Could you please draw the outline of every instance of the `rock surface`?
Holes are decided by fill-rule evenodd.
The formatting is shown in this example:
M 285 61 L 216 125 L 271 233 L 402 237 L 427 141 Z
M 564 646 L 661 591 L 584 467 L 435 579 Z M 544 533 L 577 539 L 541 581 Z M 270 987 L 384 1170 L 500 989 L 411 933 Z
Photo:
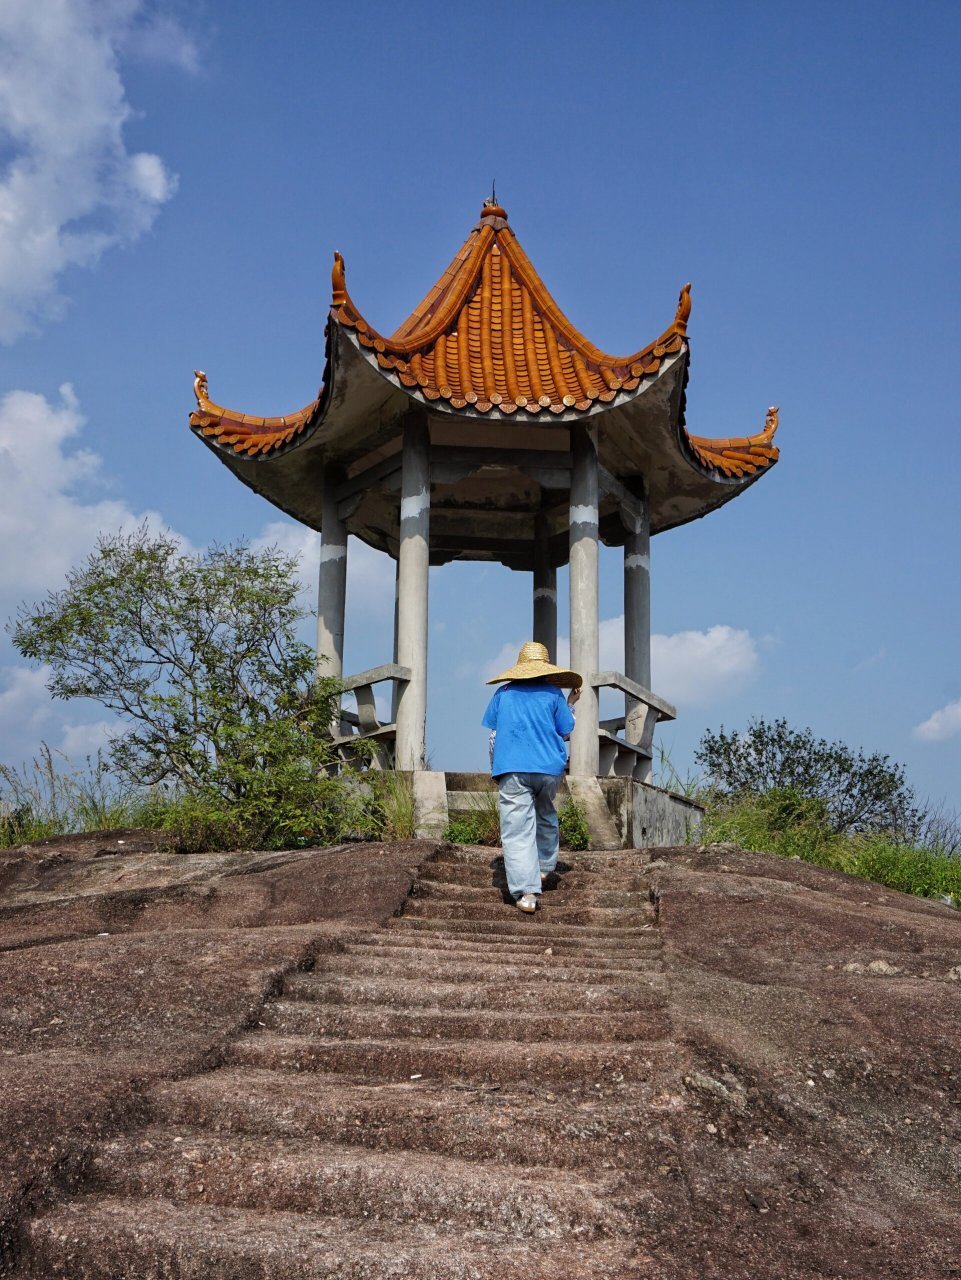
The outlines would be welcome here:
M 490 852 L 415 842 L 271 854 L 171 856 L 151 834 L 114 831 L 0 854 L 0 1275 L 73 1279 L 383 1277 L 616 1277 L 665 1280 L 870 1280 L 961 1275 L 961 1123 L 959 1119 L 961 922 L 958 912 L 807 865 L 720 847 L 571 855 L 572 865 L 529 918 L 503 903 L 501 863 Z

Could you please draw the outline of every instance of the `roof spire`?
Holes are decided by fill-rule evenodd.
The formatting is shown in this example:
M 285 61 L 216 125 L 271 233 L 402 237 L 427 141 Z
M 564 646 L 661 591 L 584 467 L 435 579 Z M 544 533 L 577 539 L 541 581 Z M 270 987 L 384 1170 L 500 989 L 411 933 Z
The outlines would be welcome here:
M 498 202 L 496 196 L 496 187 L 495 180 L 492 180 L 492 191 L 491 196 L 485 199 L 483 205 L 481 212 L 481 219 L 490 218 L 498 218 L 502 219 L 506 222 L 508 216 L 506 211 Z

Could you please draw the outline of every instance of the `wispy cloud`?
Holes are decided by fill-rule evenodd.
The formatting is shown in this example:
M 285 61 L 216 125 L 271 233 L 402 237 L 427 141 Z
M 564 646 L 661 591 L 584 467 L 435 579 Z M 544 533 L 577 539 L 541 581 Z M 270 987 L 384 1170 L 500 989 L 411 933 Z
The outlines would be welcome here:
M 69 266 L 92 267 L 107 249 L 134 241 L 150 228 L 161 206 L 173 195 L 178 181 L 157 154 L 128 152 L 123 133 L 131 112 L 118 66 L 118 52 L 128 42 L 187 67 L 197 55 L 172 19 L 146 16 L 140 0 L 93 3 L 87 0 L 5 0 L 0 7 L 0 137 L 11 156 L 0 171 L 0 341 L 8 343 L 62 313 L 66 302 L 59 290 L 60 277 Z
M 347 578 L 347 609 L 350 616 L 362 613 L 366 620 L 377 619 L 392 629 L 395 585 L 395 562 L 386 554 L 375 550 L 352 536 L 348 541 Z M 297 559 L 305 602 L 308 608 L 315 609 L 321 544 L 320 535 L 307 527 L 288 520 L 271 521 L 252 542 L 253 550 L 275 547 Z
M 759 668 L 759 642 L 749 631 L 719 624 L 702 631 L 690 630 L 667 635 L 654 633 L 651 638 L 653 691 L 675 703 L 687 707 L 709 706 L 720 701 L 743 688 Z M 623 615 L 602 620 L 599 625 L 599 669 L 623 671 L 624 658 Z M 524 637 L 504 644 L 497 654 L 480 666 L 480 673 L 488 679 L 515 664 Z M 558 663 L 563 666 L 569 662 L 569 637 L 558 637 Z
M 961 733 L 961 697 L 937 710 L 924 721 L 914 728 L 912 736 L 923 741 L 943 741 Z

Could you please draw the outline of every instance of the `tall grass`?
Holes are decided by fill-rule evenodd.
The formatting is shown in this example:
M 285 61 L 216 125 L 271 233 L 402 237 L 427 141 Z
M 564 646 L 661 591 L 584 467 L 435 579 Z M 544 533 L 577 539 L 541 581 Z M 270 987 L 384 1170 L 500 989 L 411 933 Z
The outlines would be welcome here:
M 416 831 L 416 820 L 412 773 L 386 770 L 378 774 L 368 774 L 375 780 L 375 789 L 382 816 L 381 836 L 385 839 L 413 839 Z
M 8 847 L 41 840 L 72 832 L 152 825 L 151 815 L 156 806 L 155 798 L 142 790 L 121 785 L 112 774 L 100 753 L 87 757 L 82 765 L 75 765 L 43 742 L 36 757 L 18 768 L 0 763 L 0 847 Z
M 705 837 L 708 841 L 731 842 L 747 850 L 772 853 L 848 873 L 902 892 L 961 905 L 961 857 L 947 855 L 937 846 L 923 847 L 884 833 L 845 835 L 830 831 L 822 803 L 787 788 L 771 790 L 763 795 L 727 798 L 702 793 L 701 799 L 706 808 Z M 945 824 L 934 824 L 933 831 L 945 831 Z

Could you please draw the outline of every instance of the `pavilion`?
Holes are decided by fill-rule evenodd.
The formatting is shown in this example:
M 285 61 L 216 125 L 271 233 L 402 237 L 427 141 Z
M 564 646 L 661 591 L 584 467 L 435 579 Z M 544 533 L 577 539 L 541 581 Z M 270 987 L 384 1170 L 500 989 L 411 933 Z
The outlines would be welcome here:
M 650 788 L 653 725 L 675 711 L 650 690 L 650 536 L 703 516 L 738 495 L 776 463 L 777 408 L 769 409 L 763 430 L 739 439 L 711 439 L 689 433 L 685 421 L 685 390 L 689 369 L 690 285 L 682 288 L 674 319 L 660 336 L 629 356 L 612 356 L 598 349 L 564 316 L 519 244 L 503 208 L 489 199 L 461 250 L 404 324 L 385 337 L 365 319 L 347 291 L 343 258 L 335 253 L 323 383 L 315 400 L 294 414 L 269 419 L 227 409 L 209 400 L 206 373 L 196 374 L 192 429 L 242 481 L 287 513 L 322 533 L 317 638 L 319 671 L 341 677 L 357 699 L 357 712 L 344 712 L 338 739 L 346 750 L 358 736 L 374 738 L 380 762 L 425 775 L 429 566 L 457 560 L 489 560 L 532 574 L 532 635 L 557 656 L 556 567 L 570 563 L 570 665 L 586 677 L 569 756 L 571 781 L 619 777 L 630 792 Z M 394 650 L 377 669 L 345 678 L 342 668 L 348 533 L 389 554 L 397 563 Z M 624 548 L 625 672 L 598 672 L 598 542 Z M 605 686 L 624 692 L 625 715 L 600 722 L 597 691 Z M 392 682 L 391 724 L 378 720 L 372 686 Z M 424 775 L 415 791 L 420 808 L 438 805 L 444 775 L 432 786 Z

